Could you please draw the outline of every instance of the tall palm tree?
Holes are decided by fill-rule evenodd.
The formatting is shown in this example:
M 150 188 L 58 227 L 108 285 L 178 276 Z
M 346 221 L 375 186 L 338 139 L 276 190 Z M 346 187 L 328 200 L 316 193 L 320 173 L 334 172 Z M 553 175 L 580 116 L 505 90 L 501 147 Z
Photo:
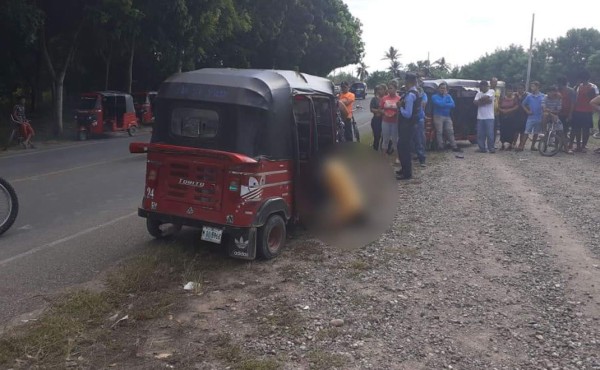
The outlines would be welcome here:
M 400 77 L 400 73 L 401 65 L 396 59 L 395 61 L 391 61 L 388 70 L 392 73 L 393 77 Z
M 363 62 L 365 61 L 360 61 L 358 66 L 356 70 L 357 76 L 357 77 L 360 81 L 364 81 L 369 75 L 369 71 L 368 73 L 367 68 L 370 68 Z
M 450 71 L 450 65 L 446 63 L 445 57 L 441 57 L 441 58 L 435 61 L 432 65 L 441 70 L 446 72 Z
M 390 60 L 391 63 L 398 60 L 401 56 L 398 49 L 397 49 L 392 46 L 390 46 L 390 48 L 385 52 L 384 57 L 382 60 Z
M 390 67 L 388 68 L 394 77 L 399 77 L 400 71 L 402 65 L 398 60 L 401 56 L 398 49 L 394 48 L 393 46 L 389 46 L 391 47 L 385 52 L 384 57 L 382 60 L 389 60 L 390 62 Z

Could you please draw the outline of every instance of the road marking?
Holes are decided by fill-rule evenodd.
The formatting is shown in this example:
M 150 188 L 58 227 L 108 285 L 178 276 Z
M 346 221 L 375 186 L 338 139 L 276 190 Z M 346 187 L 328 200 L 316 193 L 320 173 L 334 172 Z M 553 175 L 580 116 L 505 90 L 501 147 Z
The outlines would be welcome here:
M 7 179 L 12 183 L 16 183 L 31 180 L 37 180 L 41 178 L 56 175 L 74 171 L 102 165 L 126 160 L 128 159 L 135 158 L 132 154 L 127 156 L 119 157 L 115 159 L 106 161 L 96 162 L 90 164 L 79 166 L 69 168 L 31 176 L 22 178 L 14 179 Z
M 52 152 L 56 151 L 65 150 L 73 148 L 77 148 L 94 145 L 103 144 L 109 142 L 104 140 L 99 140 L 93 142 L 77 144 L 62 144 L 62 146 L 54 148 L 34 150 L 35 151 L 30 151 L 23 153 L 12 154 L 4 156 L 0 155 L 0 160 L 21 157 L 29 156 L 39 154 L 44 154 L 48 152 Z M 143 132 L 136 136 L 145 136 L 150 135 L 150 133 Z M 125 138 L 115 138 L 118 139 L 127 139 Z
M 63 243 L 74 239 L 102 228 L 112 225 L 132 216 L 137 215 L 137 211 L 132 213 L 119 217 L 103 224 L 92 227 L 81 231 L 71 235 L 46 244 L 40 246 L 1 261 L 0 262 L 0 268 L 12 262 L 33 254 L 58 245 Z

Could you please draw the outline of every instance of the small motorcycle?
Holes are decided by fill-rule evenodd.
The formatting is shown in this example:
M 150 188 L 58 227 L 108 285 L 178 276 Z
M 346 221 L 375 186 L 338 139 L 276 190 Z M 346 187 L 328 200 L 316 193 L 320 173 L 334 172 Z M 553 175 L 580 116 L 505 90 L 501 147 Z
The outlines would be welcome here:
M 16 219 L 18 212 L 19 208 L 18 199 L 15 191 L 13 187 L 4 179 L 0 177 L 0 235 L 7 231 L 13 224 Z

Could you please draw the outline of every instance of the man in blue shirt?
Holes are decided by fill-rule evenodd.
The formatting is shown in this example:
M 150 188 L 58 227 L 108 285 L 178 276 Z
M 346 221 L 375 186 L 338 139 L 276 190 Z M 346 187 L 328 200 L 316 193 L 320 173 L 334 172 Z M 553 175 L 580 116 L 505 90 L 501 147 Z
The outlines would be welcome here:
M 443 82 L 438 85 L 438 92 L 432 96 L 433 110 L 433 121 L 436 132 L 436 138 L 438 150 L 445 150 L 445 143 L 444 137 L 445 135 L 453 151 L 458 152 L 462 151 L 457 146 L 454 136 L 453 123 L 451 116 L 451 110 L 455 107 L 455 103 L 452 97 L 448 93 L 447 84 Z
M 530 83 L 530 89 L 531 93 L 527 95 L 522 104 L 523 108 L 528 116 L 526 124 L 525 133 L 527 135 L 532 135 L 531 151 L 536 150 L 535 144 L 542 127 L 542 119 L 543 111 L 542 102 L 545 95 L 539 91 L 539 86 L 540 84 L 537 80 Z M 521 144 L 521 149 L 523 149 L 525 142 Z
M 405 80 L 406 92 L 398 103 L 398 131 L 399 135 L 397 148 L 399 158 L 401 165 L 401 170 L 397 172 L 397 179 L 402 180 L 408 180 L 412 178 L 412 166 L 410 150 L 410 144 L 414 134 L 414 130 L 419 118 L 419 111 L 421 103 L 421 98 L 416 87 L 417 81 L 416 75 L 412 73 L 406 73 Z

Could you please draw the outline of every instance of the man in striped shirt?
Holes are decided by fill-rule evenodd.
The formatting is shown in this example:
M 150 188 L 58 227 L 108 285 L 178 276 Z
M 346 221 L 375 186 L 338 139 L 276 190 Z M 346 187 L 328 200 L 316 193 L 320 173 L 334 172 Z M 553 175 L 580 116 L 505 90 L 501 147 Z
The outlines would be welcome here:
M 552 86 L 547 90 L 547 94 L 542 98 L 542 105 L 544 117 L 543 122 L 543 131 L 546 133 L 547 125 L 551 123 L 555 124 L 554 128 L 557 132 L 557 136 L 561 139 L 564 146 L 562 149 L 569 154 L 573 154 L 573 151 L 569 149 L 564 131 L 563 122 L 558 118 L 562 108 L 562 98 L 556 86 Z

